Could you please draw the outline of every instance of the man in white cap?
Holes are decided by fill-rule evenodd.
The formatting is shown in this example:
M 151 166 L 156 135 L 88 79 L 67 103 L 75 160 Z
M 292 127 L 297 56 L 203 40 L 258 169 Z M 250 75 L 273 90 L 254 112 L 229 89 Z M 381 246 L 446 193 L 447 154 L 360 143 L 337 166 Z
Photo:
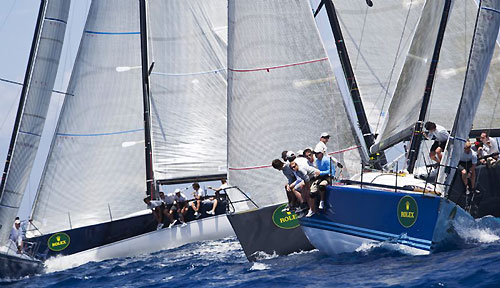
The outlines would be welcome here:
M 320 141 L 318 143 L 315 147 L 314 151 L 322 150 L 324 154 L 324 156 L 327 156 L 327 148 L 326 144 L 328 143 L 330 136 L 327 132 L 323 132 L 320 137 Z
M 22 254 L 23 240 L 22 230 L 20 229 L 21 225 L 21 223 L 19 219 L 17 217 L 12 228 L 9 239 L 13 241 L 16 245 L 18 254 Z
M 182 193 L 180 189 L 175 189 L 174 194 L 175 192 L 174 200 L 174 204 L 171 209 L 171 214 L 176 209 L 177 212 L 179 217 L 179 220 L 182 224 L 184 226 L 186 225 L 184 219 L 184 217 L 188 210 L 187 200 L 186 196 Z

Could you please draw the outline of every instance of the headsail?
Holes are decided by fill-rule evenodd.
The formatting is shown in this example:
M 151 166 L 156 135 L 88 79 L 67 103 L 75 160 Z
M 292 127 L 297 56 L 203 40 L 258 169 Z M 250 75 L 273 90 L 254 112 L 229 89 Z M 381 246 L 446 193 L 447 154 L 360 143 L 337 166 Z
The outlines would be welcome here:
M 360 158 L 355 139 L 355 134 L 349 123 L 343 101 L 336 83 L 330 63 L 323 46 L 308 1 L 259 1 L 229 1 L 228 63 L 228 149 L 229 183 L 237 186 L 250 195 L 259 206 L 266 206 L 286 201 L 286 197 L 283 191 L 283 180 L 278 172 L 269 167 L 272 160 L 280 157 L 282 151 L 303 149 L 316 144 L 322 132 L 328 131 L 332 136 L 328 144 L 330 152 L 342 149 L 348 149 L 345 153 L 334 155 L 347 165 L 345 175 L 356 172 L 359 168 Z
M 143 113 L 142 106 L 139 6 L 136 0 L 114 0 L 110 1 L 92 1 L 67 93 L 73 94 L 65 99 L 50 151 L 42 177 L 32 215 L 35 224 L 44 233 L 94 224 L 122 217 L 144 208 L 143 201 L 145 186 Z
M 416 27 L 423 5 L 425 1 L 410 1 L 392 0 L 376 1 L 372 7 L 368 7 L 364 1 L 336 0 L 334 2 L 351 62 L 372 132 L 376 134 L 380 132 L 385 116 L 384 116 L 392 96 Z M 334 47 L 332 43 L 327 47 Z
M 456 108 L 459 103 L 469 54 L 478 7 L 474 0 L 467 0 L 463 1 L 454 1 L 449 17 L 444 36 L 432 93 L 431 100 L 427 113 L 427 119 L 439 124 L 448 129 L 452 128 Z M 405 64 L 408 77 L 403 72 L 389 109 L 386 126 L 377 144 L 373 147 L 372 151 L 382 150 L 410 136 L 414 125 L 418 118 L 422 98 L 424 94 L 426 73 L 417 73 L 410 68 L 415 69 L 416 58 L 411 51 Z M 500 105 L 496 105 L 500 76 L 499 69 L 491 69 L 486 82 L 486 88 L 483 92 L 480 105 L 487 113 L 479 113 L 474 121 L 474 128 L 491 128 L 491 124 L 499 123 Z M 421 21 L 416 31 L 432 30 L 436 38 L 437 28 L 427 27 L 431 25 L 439 25 L 439 22 Z M 432 51 L 428 51 L 419 56 L 421 60 L 420 67 L 428 66 L 432 55 Z M 497 42 L 492 67 L 500 67 L 499 47 Z M 414 43 L 418 46 L 421 41 L 426 41 L 421 37 L 431 37 L 428 33 L 417 32 L 416 36 L 419 41 Z M 437 13 L 436 8 L 424 10 L 422 17 Z M 442 7 L 444 1 L 427 1 L 426 8 L 430 5 L 438 5 Z M 430 47 L 431 42 L 427 42 Z
M 8 157 L 11 157 L 7 161 L 0 188 L 0 244 L 4 244 L 8 237 L 15 217 L 22 199 L 37 152 L 47 113 L 56 75 L 67 23 L 70 1 L 58 0 L 42 1 L 38 27 L 35 32 L 31 54 L 26 74 L 14 131 L 11 142 L 11 146 Z
M 490 65 L 495 48 L 500 26 L 500 1 L 496 0 L 481 0 L 474 36 L 462 96 L 451 135 L 454 138 L 449 142 L 446 152 L 451 157 L 447 158 L 446 166 L 457 167 L 460 157 L 462 154 L 465 141 L 468 137 L 470 131 L 476 114 L 489 71 L 491 71 L 496 74 L 499 71 L 494 71 Z M 447 183 L 451 183 L 454 173 L 450 173 L 446 180 Z M 479 111 L 482 113 L 488 113 L 485 111 Z
M 226 70 L 227 52 L 227 0 L 161 1 L 148 1 L 150 18 L 149 24 L 150 58 L 155 65 L 150 77 L 151 92 L 153 151 L 155 180 L 206 177 L 226 174 L 226 155 L 227 151 L 226 140 L 226 112 L 227 74 Z M 170 14 L 169 11 L 178 11 Z

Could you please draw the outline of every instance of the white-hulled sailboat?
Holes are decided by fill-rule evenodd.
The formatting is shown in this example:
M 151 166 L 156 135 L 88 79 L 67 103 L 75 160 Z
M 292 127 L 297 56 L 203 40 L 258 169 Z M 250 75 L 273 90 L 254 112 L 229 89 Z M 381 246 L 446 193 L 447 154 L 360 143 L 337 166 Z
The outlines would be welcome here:
M 225 74 L 226 52 L 225 32 L 227 28 L 227 10 L 225 1 L 116 1 L 92 1 L 68 90 L 69 96 L 65 99 L 32 212 L 33 223 L 36 228 L 31 235 L 32 239 L 41 241 L 40 253 L 47 257 L 62 255 L 60 261 L 76 265 L 88 262 L 153 252 L 196 241 L 218 239 L 234 234 L 224 213 L 211 217 L 204 215 L 201 219 L 189 222 L 185 227 L 176 226 L 155 231 L 157 224 L 143 202 L 144 190 L 154 197 L 160 184 L 220 179 L 226 172 L 225 124 L 226 82 Z
M 13 278 L 38 273 L 44 269 L 41 261 L 33 257 L 38 246 L 34 243 L 29 243 L 25 240 L 21 255 L 18 250 L 17 244 L 9 239 L 29 178 L 30 173 L 35 159 L 48 110 L 62 48 L 70 5 L 70 1 L 56 0 L 42 0 L 39 12 L 18 109 L 6 162 L 0 186 L 0 278 Z

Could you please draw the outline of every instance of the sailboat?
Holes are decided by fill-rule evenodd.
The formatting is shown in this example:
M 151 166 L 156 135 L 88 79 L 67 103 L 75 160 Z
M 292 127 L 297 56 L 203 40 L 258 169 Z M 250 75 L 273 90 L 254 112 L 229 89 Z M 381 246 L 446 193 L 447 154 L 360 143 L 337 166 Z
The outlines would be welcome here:
M 155 231 L 157 224 L 142 200 L 145 196 L 156 197 L 161 185 L 220 179 L 226 175 L 225 120 L 226 78 L 224 74 L 226 55 L 227 8 L 224 1 L 148 1 L 115 1 L 92 1 L 68 89 L 69 96 L 65 99 L 31 214 L 33 229 L 29 238 L 40 243 L 39 255 L 44 258 L 60 255 L 60 259 L 76 265 L 87 262 L 154 252 L 196 241 L 219 239 L 234 234 L 223 210 L 214 216 L 205 215 L 182 226 L 176 226 Z
M 9 149 L 0 188 L 0 278 L 14 278 L 42 272 L 43 268 L 42 262 L 34 257 L 37 248 L 36 243 L 23 242 L 23 248 L 19 251 L 14 242 L 9 239 L 10 234 L 22 200 L 37 151 L 41 135 L 44 125 L 55 80 L 65 32 L 69 9 L 70 1 L 56 0 L 45 0 L 41 2 L 30 54 Z
M 342 182 L 347 185 L 328 187 L 328 204 L 325 213 L 308 218 L 301 219 L 301 224 L 308 238 L 315 247 L 329 254 L 353 251 L 364 244 L 384 241 L 403 245 L 420 253 L 429 253 L 437 249 L 454 232 L 453 225 L 466 225 L 474 223 L 473 217 L 450 196 L 457 192 L 452 189 L 461 181 L 455 172 L 465 139 L 469 139 L 469 132 L 475 118 L 477 108 L 484 99 L 498 98 L 498 95 L 482 88 L 496 73 L 496 67 L 489 66 L 497 45 L 496 41 L 500 24 L 500 1 L 484 1 L 480 2 L 467 68 L 463 70 L 465 77 L 461 99 L 455 102 L 456 116 L 451 135 L 439 174 L 441 180 L 436 183 L 430 183 L 426 180 L 418 179 L 408 172 L 396 173 L 379 172 L 363 173 L 350 180 Z M 426 1 L 404 66 L 388 112 L 388 121 L 377 142 L 372 148 L 372 152 L 378 149 L 384 149 L 412 135 L 409 157 L 409 172 L 413 171 L 420 146 L 421 127 L 426 119 L 434 80 L 443 80 L 435 76 L 441 53 L 458 52 L 454 50 L 443 50 L 441 46 L 446 47 L 446 41 L 455 41 L 456 34 L 446 34 L 448 21 L 451 29 L 461 28 L 452 22 L 455 16 L 464 14 L 458 7 L 464 7 L 466 1 Z M 442 103 L 441 108 L 454 104 L 451 98 Z M 461 73 L 460 68 L 447 73 Z M 451 12 L 452 3 L 457 13 Z M 421 107 L 416 114 L 414 107 Z M 440 97 L 451 91 L 445 91 Z M 420 93 L 424 97 L 414 94 Z
M 329 151 L 345 151 L 335 155 L 345 166 L 344 175 L 355 175 L 362 157 L 368 158 L 367 151 L 358 139 L 363 136 L 358 126 L 349 124 L 355 120 L 346 112 L 354 110 L 353 103 L 341 95 L 328 57 L 324 48 L 308 1 L 229 1 L 228 68 L 228 183 L 239 188 L 252 200 L 247 202 L 248 206 L 236 209 L 227 215 L 248 259 L 256 260 L 261 252 L 280 255 L 313 249 L 301 230 L 295 213 L 282 211 L 285 206 L 284 178 L 269 165 L 272 159 L 279 158 L 283 150 L 296 151 L 316 144 L 322 132 L 327 131 L 333 136 L 328 144 Z

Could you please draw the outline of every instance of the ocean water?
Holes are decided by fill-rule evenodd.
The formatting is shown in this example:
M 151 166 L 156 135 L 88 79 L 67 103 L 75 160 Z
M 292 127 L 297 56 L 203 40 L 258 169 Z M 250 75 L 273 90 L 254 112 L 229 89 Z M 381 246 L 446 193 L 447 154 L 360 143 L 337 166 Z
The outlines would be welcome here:
M 500 287 L 500 219 L 489 217 L 481 219 L 475 227 L 456 227 L 458 235 L 431 255 L 414 255 L 404 246 L 388 243 L 369 244 L 361 247 L 355 252 L 329 256 L 316 250 L 284 256 L 261 255 L 258 261 L 253 263 L 248 262 L 237 239 L 233 237 L 215 241 L 206 241 L 189 244 L 181 247 L 152 254 L 129 258 L 114 259 L 101 262 L 93 262 L 74 268 L 66 267 L 56 259 L 48 261 L 45 273 L 21 279 L 0 281 L 0 286 L 13 287 L 216 287 Z

